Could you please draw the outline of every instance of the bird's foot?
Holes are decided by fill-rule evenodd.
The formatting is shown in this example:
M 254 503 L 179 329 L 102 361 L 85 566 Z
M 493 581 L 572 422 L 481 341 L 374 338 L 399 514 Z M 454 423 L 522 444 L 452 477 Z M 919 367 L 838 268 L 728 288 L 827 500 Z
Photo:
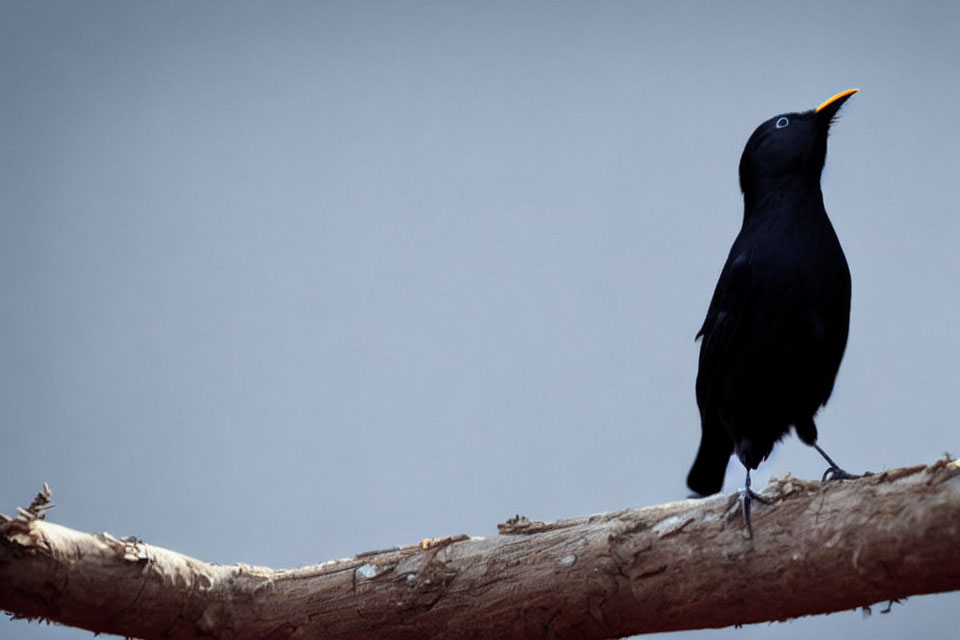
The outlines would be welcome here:
M 831 481 L 856 479 L 864 476 L 852 474 L 836 466 L 831 466 L 824 471 L 821 482 Z
M 751 520 L 751 498 L 749 490 L 744 490 L 741 499 L 742 514 L 747 531 L 747 539 L 753 539 L 753 532 Z
M 751 507 L 754 500 L 763 504 L 771 504 L 771 500 L 760 495 L 753 491 L 750 487 L 750 471 L 748 467 L 747 470 L 745 485 L 741 499 L 742 511 L 744 520 L 747 530 L 747 539 L 753 539 L 753 532 L 751 518 Z
M 745 488 L 741 496 L 741 501 L 743 517 L 747 530 L 747 539 L 753 539 L 753 532 L 751 518 L 751 507 L 754 500 L 762 504 L 771 504 L 773 500 L 760 495 L 749 488 Z
M 830 465 L 824 473 L 820 482 L 839 480 L 849 480 L 872 475 L 871 471 L 860 475 L 851 474 L 837 465 L 824 450 L 814 443 L 812 446 L 819 452 Z

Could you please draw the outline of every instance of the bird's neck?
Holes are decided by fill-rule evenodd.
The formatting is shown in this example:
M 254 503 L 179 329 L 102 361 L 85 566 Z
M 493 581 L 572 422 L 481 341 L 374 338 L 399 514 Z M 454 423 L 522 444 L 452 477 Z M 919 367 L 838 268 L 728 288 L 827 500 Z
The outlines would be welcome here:
M 793 218 L 800 220 L 809 220 L 819 214 L 825 212 L 819 180 L 813 182 L 798 177 L 781 179 L 772 184 L 764 185 L 750 193 L 744 193 L 744 219 L 774 217 L 785 222 Z

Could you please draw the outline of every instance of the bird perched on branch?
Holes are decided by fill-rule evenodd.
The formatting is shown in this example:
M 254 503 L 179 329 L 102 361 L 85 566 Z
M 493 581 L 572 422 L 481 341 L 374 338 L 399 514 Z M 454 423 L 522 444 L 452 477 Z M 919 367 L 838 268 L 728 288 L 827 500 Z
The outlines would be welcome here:
M 746 469 L 743 511 L 749 535 L 751 498 L 760 498 L 750 490 L 750 473 L 769 455 L 773 447 L 793 427 L 801 440 L 817 449 L 831 466 L 823 476 L 838 479 L 854 477 L 839 468 L 817 444 L 817 430 L 813 417 L 830 396 L 848 337 L 851 283 L 847 262 L 824 206 L 820 180 L 826 156 L 828 132 L 842 104 L 859 90 L 853 88 L 831 97 L 814 110 L 778 115 L 761 124 L 750 136 L 742 155 L 738 172 L 745 205 L 742 225 L 723 268 L 698 338 L 702 338 L 696 387 L 702 432 L 698 453 L 687 479 L 688 487 L 701 496 L 720 491 L 731 452 L 736 454 Z

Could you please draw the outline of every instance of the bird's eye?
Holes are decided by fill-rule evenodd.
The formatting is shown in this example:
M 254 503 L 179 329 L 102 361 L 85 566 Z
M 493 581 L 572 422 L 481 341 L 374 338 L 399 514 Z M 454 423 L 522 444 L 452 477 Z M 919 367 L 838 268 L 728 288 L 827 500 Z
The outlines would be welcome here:
M 777 129 L 785 128 L 785 127 L 789 126 L 790 122 L 787 117 L 781 117 L 776 121 L 775 125 Z

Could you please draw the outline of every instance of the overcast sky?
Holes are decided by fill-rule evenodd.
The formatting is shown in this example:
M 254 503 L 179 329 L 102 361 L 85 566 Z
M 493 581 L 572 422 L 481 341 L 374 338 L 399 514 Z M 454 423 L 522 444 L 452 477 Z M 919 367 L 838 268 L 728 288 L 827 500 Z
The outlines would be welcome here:
M 851 265 L 853 288 L 850 339 L 833 398 L 819 416 L 820 444 L 850 472 L 932 462 L 946 450 L 956 452 L 960 216 L 957 203 L 960 7 L 959 3 L 601 3 L 0 2 L 0 511 L 10 513 L 50 481 L 57 506 L 49 518 L 76 529 L 130 535 L 217 563 L 297 566 L 448 534 L 490 535 L 514 513 L 550 520 L 679 499 L 700 436 L 694 392 L 698 346 L 693 339 L 742 214 L 736 167 L 746 138 L 760 122 L 780 112 L 810 109 L 840 90 L 859 86 L 832 132 L 823 184 L 826 205 Z M 913 597 L 887 615 L 854 612 L 698 634 L 698 638 L 885 638 L 953 636 L 960 618 L 960 595 Z M 825 466 L 818 454 L 791 435 L 754 477 L 761 487 L 771 474 L 818 478 Z M 88 632 L 3 620 L 2 638 L 89 638 Z M 742 485 L 742 468 L 732 463 L 724 490 Z

